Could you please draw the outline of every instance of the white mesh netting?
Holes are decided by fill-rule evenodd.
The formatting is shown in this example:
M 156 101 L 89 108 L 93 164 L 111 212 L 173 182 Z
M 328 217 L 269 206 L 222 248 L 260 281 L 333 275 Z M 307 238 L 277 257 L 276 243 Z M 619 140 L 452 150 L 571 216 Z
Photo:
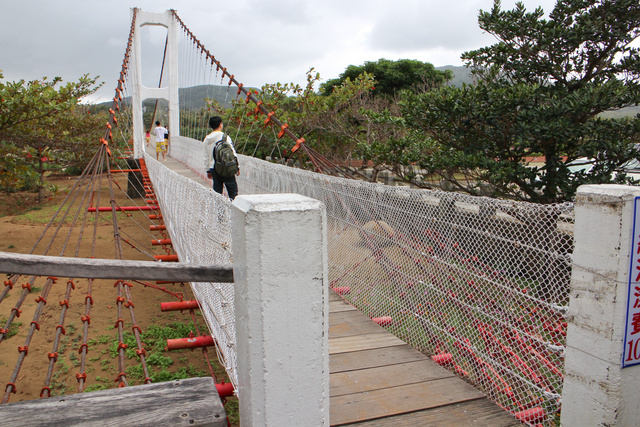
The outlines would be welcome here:
M 230 205 L 229 199 L 218 194 L 196 182 L 170 170 L 147 154 L 145 160 L 161 209 L 164 222 L 171 237 L 173 246 L 181 262 L 203 264 L 230 264 L 232 260 L 231 246 Z M 220 360 L 224 365 L 231 381 L 237 391 L 237 381 L 235 339 L 234 292 L 233 283 L 207 283 L 193 282 L 191 286 L 211 333 L 215 337 Z
M 539 205 L 443 192 L 396 187 L 317 174 L 240 155 L 241 174 L 238 180 L 241 194 L 274 193 L 298 193 L 322 201 L 327 207 L 330 285 L 335 291 L 397 336 L 479 387 L 493 400 L 513 413 L 530 410 L 544 410 L 544 421 L 553 421 L 559 411 L 566 329 L 565 309 L 567 304 L 573 245 L 573 205 L 569 203 L 554 205 Z M 183 262 L 230 262 L 229 201 L 208 189 L 169 171 L 150 158 L 148 164 L 174 246 Z M 232 285 L 219 284 L 193 284 L 194 291 L 209 309 L 205 315 L 211 331 L 219 342 L 232 377 L 235 369 Z M 172 154 L 202 176 L 202 142 L 177 137 L 172 143 Z

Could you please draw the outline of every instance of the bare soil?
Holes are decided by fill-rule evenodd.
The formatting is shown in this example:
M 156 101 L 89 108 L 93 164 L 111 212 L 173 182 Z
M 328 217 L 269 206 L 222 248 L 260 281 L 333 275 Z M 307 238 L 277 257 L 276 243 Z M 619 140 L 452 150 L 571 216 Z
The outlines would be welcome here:
M 38 298 L 45 289 L 46 278 L 38 278 L 29 291 L 23 287 L 31 277 L 22 277 L 0 303 L 0 328 L 4 327 L 13 309 L 23 300 L 19 317 L 15 319 L 8 338 L 0 342 L 0 392 L 3 397 L 8 384 L 15 377 L 16 394 L 10 394 L 10 402 L 39 398 L 45 383 L 55 342 L 59 340 L 56 360 L 49 385 L 52 396 L 79 392 L 76 374 L 80 373 L 81 355 L 78 351 L 83 339 L 85 304 L 89 283 L 88 279 L 73 279 L 74 289 L 68 299 L 69 307 L 63 320 L 61 315 L 69 278 L 58 278 L 46 298 L 41 313 L 37 316 Z M 189 284 L 132 283 L 131 298 L 135 320 L 127 308 L 118 314 L 116 281 L 98 280 L 92 284 L 88 344 L 85 391 L 118 387 L 117 377 L 122 370 L 117 355 L 118 337 L 117 320 L 122 317 L 125 332 L 131 333 L 134 322 L 144 334 L 151 329 L 163 329 L 162 333 L 191 331 L 196 334 L 192 319 L 189 312 L 161 312 L 159 303 L 178 300 L 175 295 L 182 295 L 185 301 L 193 298 Z M 79 226 L 71 227 L 71 215 L 62 223 L 55 239 L 50 238 L 59 224 L 55 222 L 33 252 L 34 245 L 43 234 L 47 223 L 67 196 L 77 177 L 49 176 L 48 181 L 60 189 L 42 204 L 37 203 L 35 193 L 22 192 L 9 194 L 0 193 L 0 251 L 7 252 L 73 256 L 78 250 L 78 257 L 115 258 L 114 227 L 110 213 L 100 220 L 94 237 L 94 221 L 90 221 L 79 240 Z M 155 336 L 146 336 L 145 346 L 151 375 L 164 380 L 171 379 L 168 375 L 201 376 L 211 375 L 202 349 L 158 353 L 153 358 L 151 348 L 159 345 Z M 151 254 L 166 254 L 167 248 L 151 245 L 151 240 L 168 237 L 149 230 L 149 225 L 158 223 L 148 218 L 149 211 L 131 214 L 118 213 L 118 231 L 125 241 L 122 252 L 125 259 L 152 260 Z M 129 385 L 143 384 L 145 376 L 141 375 L 139 357 L 125 358 L 125 372 Z M 134 204 L 121 189 L 126 189 L 126 178 L 124 174 L 117 178 L 114 195 L 120 206 Z M 223 369 L 218 365 L 214 350 L 210 348 L 208 353 L 219 381 L 228 381 Z M 196 318 L 202 334 L 209 334 L 202 317 L 196 310 Z M 106 190 L 101 193 L 100 206 L 108 206 L 110 195 Z M 28 343 L 28 351 L 23 363 L 19 365 L 20 348 Z M 65 334 L 55 338 L 62 324 Z M 0 293 L 6 288 L 0 281 Z M 30 341 L 28 337 L 30 329 L 34 329 Z M 2 281 L 10 277 L 2 274 Z M 128 351 L 136 348 L 134 343 Z

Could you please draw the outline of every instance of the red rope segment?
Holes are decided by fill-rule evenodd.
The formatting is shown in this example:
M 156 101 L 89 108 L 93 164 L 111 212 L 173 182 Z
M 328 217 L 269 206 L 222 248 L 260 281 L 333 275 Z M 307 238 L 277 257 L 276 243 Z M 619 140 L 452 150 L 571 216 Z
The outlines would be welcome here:
M 79 372 L 75 375 L 78 382 L 78 393 L 83 391 L 87 376 L 85 371 L 86 365 L 86 356 L 88 353 L 88 330 L 90 323 L 90 311 L 93 304 L 92 289 L 94 280 L 90 278 L 87 281 L 87 291 L 84 302 L 85 306 L 85 315 L 80 317 L 83 324 L 82 344 L 77 348 L 80 355 L 80 361 Z M 97 205 L 100 205 L 101 191 L 95 191 L 95 188 L 102 188 L 102 180 L 103 176 L 100 172 L 99 176 L 98 172 L 103 170 L 105 157 L 104 154 L 99 160 L 98 165 L 94 170 L 94 178 L 98 177 L 98 179 L 93 179 L 94 191 L 91 195 L 91 204 L 95 196 Z M 94 258 L 95 254 L 98 226 L 99 213 L 95 211 L 94 218 L 94 225 L 92 241 L 92 252 L 90 258 Z M 119 105 L 116 105 L 116 110 L 119 110 Z
M 134 305 L 131 301 L 131 294 L 130 290 L 132 287 L 131 283 L 125 282 L 124 287 L 125 294 L 127 298 L 127 302 L 124 304 L 129 310 L 130 315 L 133 326 L 132 329 L 137 345 L 136 353 L 140 359 L 144 371 L 145 377 L 145 384 L 151 383 L 150 377 L 146 363 L 146 351 L 143 346 L 141 339 L 141 331 L 137 324 L 134 311 Z
M 53 284 L 56 278 L 48 277 L 41 293 L 41 301 L 39 301 L 34 313 L 32 321 L 23 346 L 18 346 L 19 356 L 8 384 L 5 390 L 5 394 L 1 403 L 8 403 L 11 393 L 15 393 L 16 390 L 15 383 L 16 382 L 25 357 L 28 355 L 28 349 L 34 334 L 39 328 L 38 323 L 44 307 L 43 301 L 46 299 Z M 23 295 L 26 295 L 29 291 L 25 288 Z M 31 279 L 35 281 L 35 277 Z
M 8 318 L 4 326 L 0 331 L 0 344 L 6 338 L 9 330 L 14 319 L 17 317 L 19 318 L 22 311 L 20 309 L 22 305 L 26 299 L 27 295 L 31 292 L 31 285 L 36 281 L 36 276 L 33 276 L 27 284 L 22 285 L 23 290 L 15 306 L 11 310 Z
M 229 74 L 227 70 L 204 46 L 195 36 L 184 23 L 177 14 L 175 10 L 171 9 L 172 14 L 183 30 L 197 47 L 202 55 L 203 54 L 210 60 L 212 65 L 216 64 L 216 72 L 222 71 L 221 80 L 224 80 L 225 76 L 229 78 L 229 84 L 234 83 L 238 88 L 238 94 L 243 93 L 247 96 L 246 103 L 252 101 L 256 106 L 255 110 L 249 113 L 256 115 L 261 113 L 267 116 L 267 120 L 264 125 L 270 124 L 280 128 L 281 138 L 285 134 L 295 142 L 295 145 L 291 151 L 291 155 L 295 154 L 301 147 L 313 164 L 316 172 L 353 179 L 357 176 L 364 177 L 361 172 L 342 167 L 332 162 L 314 150 L 310 149 L 305 143 L 304 138 L 299 138 L 283 123 L 266 107 L 261 100 L 258 99 L 251 90 L 244 88 L 243 84 L 238 82 L 233 74 Z
M 208 356 L 208 351 L 206 346 L 202 346 L 202 352 L 208 366 L 210 373 L 216 384 L 218 383 L 218 381 Z M 199 329 L 196 318 L 194 309 L 189 309 L 189 312 L 195 327 L 197 336 L 202 336 Z M 217 343 L 214 339 L 214 345 L 217 346 Z
M 117 319 L 114 326 L 117 328 L 118 342 L 118 358 L 120 374 L 116 378 L 116 382 L 120 381 L 119 386 L 123 384 L 126 386 L 128 385 L 125 372 L 125 350 L 123 325 L 122 314 L 122 306 L 124 299 L 122 295 L 123 291 L 123 280 L 118 280 L 114 285 L 117 289 L 117 296 L 116 300 L 117 312 Z
M 48 355 L 49 363 L 47 373 L 45 379 L 44 386 L 40 394 L 40 398 L 45 398 L 50 396 L 50 385 L 53 372 L 58 356 L 58 349 L 61 337 L 61 335 L 66 335 L 63 325 L 65 321 L 66 313 L 69 308 L 69 302 L 71 295 L 71 291 L 75 289 L 74 281 L 68 279 L 64 300 L 60 302 L 61 310 L 58 327 L 56 329 L 56 335 L 53 342 L 51 351 Z
M 104 137 L 99 140 L 105 147 L 109 156 L 111 156 L 110 148 L 109 150 L 108 143 L 113 140 L 113 135 L 111 131 L 112 127 L 117 125 L 117 120 L 115 115 L 115 111 L 120 111 L 119 106 L 119 101 L 123 99 L 124 82 L 128 67 L 129 59 L 132 47 L 138 8 L 134 8 L 133 11 L 132 21 L 126 49 L 120 73 L 120 77 L 118 80 L 118 84 L 115 90 L 115 95 L 113 99 L 111 108 L 109 110 L 109 119 L 106 125 L 105 133 Z
M 220 62 L 210 53 L 185 24 L 172 8 L 171 13 L 191 40 L 195 43 L 202 54 L 206 55 L 207 59 L 211 59 L 211 64 L 216 64 L 216 71 L 221 70 L 222 72 L 222 79 L 224 79 L 225 75 L 229 78 L 229 85 L 234 84 L 238 87 L 238 95 L 242 92 L 247 96 L 247 100 L 250 100 L 256 104 L 256 113 L 261 112 L 265 115 L 269 115 L 270 111 L 263 105 L 262 101 L 258 100 L 250 90 L 244 88 L 244 85 L 238 82 L 233 74 L 229 74 L 226 68 L 222 66 Z M 297 141 L 299 138 L 289 130 L 288 127 L 283 129 L 288 136 L 294 141 Z M 274 115 L 269 122 L 281 128 L 284 124 L 277 119 Z

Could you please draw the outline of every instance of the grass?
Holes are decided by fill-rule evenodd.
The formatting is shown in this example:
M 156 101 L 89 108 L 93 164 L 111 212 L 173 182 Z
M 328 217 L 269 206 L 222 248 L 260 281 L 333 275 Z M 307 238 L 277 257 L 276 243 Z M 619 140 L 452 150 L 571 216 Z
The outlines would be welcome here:
M 209 376 L 208 372 L 191 365 L 179 367 L 175 366 L 187 364 L 189 359 L 180 353 L 182 351 L 167 353 L 166 348 L 166 340 L 188 336 L 189 332 L 196 330 L 193 322 L 186 324 L 179 322 L 173 322 L 166 325 L 151 325 L 140 334 L 146 353 L 145 358 L 150 377 L 153 383 L 194 377 Z M 92 364 L 97 364 L 102 372 L 115 373 L 116 369 L 115 361 L 119 356 L 119 343 L 117 335 L 110 336 L 104 334 L 88 341 L 89 346 L 99 349 L 100 356 L 94 356 L 89 359 Z M 123 337 L 126 359 L 138 362 L 139 358 L 136 352 L 138 347 L 133 332 L 124 331 Z M 132 385 L 143 384 L 145 379 L 144 369 L 140 363 L 126 367 L 127 378 Z M 225 372 L 220 367 L 217 374 Z M 206 330 L 206 326 L 202 324 L 200 328 Z M 95 385 L 90 388 L 95 391 Z
M 5 338 L 9 339 L 14 336 L 18 333 L 18 329 L 24 324 L 22 322 L 16 321 L 14 320 L 8 329 L 7 334 Z M 0 327 L 4 327 L 8 319 L 9 318 L 2 316 L 4 317 L 0 317 Z
M 145 357 L 150 378 L 153 383 L 198 377 L 209 377 L 209 372 L 189 363 L 188 350 L 181 350 L 169 352 L 166 349 L 166 340 L 185 337 L 195 329 L 193 322 L 185 323 L 175 321 L 164 325 L 160 324 L 153 324 L 141 332 L 141 337 L 146 353 Z M 101 373 L 93 378 L 95 383 L 86 385 L 83 392 L 87 392 L 110 389 L 118 386 L 113 380 L 118 368 L 117 360 L 118 356 L 118 342 L 117 333 L 111 335 L 102 334 L 87 341 L 93 355 L 87 358 L 86 373 L 97 370 Z M 137 345 L 133 333 L 124 331 L 124 343 L 128 346 L 125 350 L 125 358 L 130 361 L 125 371 L 129 385 L 139 385 L 144 384 L 145 376 L 143 368 L 136 353 Z M 63 390 L 67 390 L 67 381 L 72 388 L 76 380 L 70 376 L 64 381 L 65 376 L 69 370 L 69 364 L 64 360 L 62 367 L 53 380 L 51 388 L 56 390 L 56 394 L 61 394 Z M 237 397 L 226 398 L 225 409 L 232 426 L 239 426 L 239 413 Z M 229 382 L 223 367 L 212 361 L 216 376 Z M 78 357 L 74 354 L 67 357 L 71 364 L 76 365 Z M 198 325 L 201 330 L 206 330 L 206 326 L 198 321 Z M 68 356 L 61 356 L 58 361 L 63 359 Z M 129 323 L 125 329 L 131 329 Z M 114 330 L 113 326 L 106 329 Z
M 49 223 L 60 207 L 56 205 L 52 205 L 50 206 L 37 206 L 33 207 L 28 211 L 14 217 L 15 221 L 32 225 L 45 225 Z M 103 225 L 107 225 L 111 223 L 111 218 L 106 215 L 101 215 L 99 218 L 99 224 Z M 71 225 L 74 219 L 74 215 L 68 215 L 63 222 L 64 225 Z M 127 212 L 117 212 L 117 216 L 118 220 L 122 221 L 127 218 Z M 59 224 L 64 212 L 60 212 L 53 223 L 56 227 Z M 95 215 L 90 215 L 87 219 L 87 224 L 93 224 L 95 221 Z

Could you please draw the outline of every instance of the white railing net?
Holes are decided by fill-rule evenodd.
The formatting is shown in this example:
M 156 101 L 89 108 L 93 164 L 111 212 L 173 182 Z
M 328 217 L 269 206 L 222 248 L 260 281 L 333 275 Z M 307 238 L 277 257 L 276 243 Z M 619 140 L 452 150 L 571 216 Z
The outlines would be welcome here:
M 565 310 L 567 305 L 573 243 L 573 204 L 540 205 L 444 192 L 396 187 L 317 174 L 240 155 L 241 173 L 239 180 L 240 194 L 273 193 L 298 193 L 322 201 L 327 207 L 330 286 L 348 301 L 399 337 L 473 383 L 497 403 L 513 413 L 538 412 L 537 418 L 546 423 L 555 421 L 559 409 L 563 375 L 566 328 Z M 228 233 L 228 203 L 208 189 L 192 194 L 191 183 L 163 183 L 172 190 L 158 189 L 164 216 L 175 215 L 179 222 L 190 221 L 189 225 L 173 225 L 172 240 L 189 239 L 183 243 L 193 252 L 180 259 L 204 263 L 218 251 L 230 257 L 228 247 L 212 249 L 228 238 L 202 236 L 207 233 Z M 183 138 L 172 144 L 172 154 L 203 176 L 200 141 Z M 226 325 L 233 320 L 223 302 L 212 303 L 212 312 L 221 307 Z M 232 301 L 233 295 L 212 290 L 204 296 Z M 217 227 L 216 210 L 223 212 L 225 231 Z M 217 339 L 221 327 L 208 323 Z M 220 320 L 213 313 L 206 315 L 208 322 Z M 223 333 L 233 337 L 227 325 Z M 180 203 L 167 201 L 177 196 Z M 170 215 L 171 208 L 182 210 Z
M 181 262 L 188 263 L 228 265 L 232 263 L 231 240 L 231 207 L 229 199 L 213 192 L 212 188 L 208 188 L 167 168 L 146 153 L 145 160 L 160 206 L 164 222 L 171 237 L 172 244 Z M 234 285 L 230 283 L 210 283 L 192 282 L 191 286 L 212 335 L 216 340 L 219 357 L 224 366 L 235 389 L 238 390 L 237 377 L 237 357 L 235 343 Z

